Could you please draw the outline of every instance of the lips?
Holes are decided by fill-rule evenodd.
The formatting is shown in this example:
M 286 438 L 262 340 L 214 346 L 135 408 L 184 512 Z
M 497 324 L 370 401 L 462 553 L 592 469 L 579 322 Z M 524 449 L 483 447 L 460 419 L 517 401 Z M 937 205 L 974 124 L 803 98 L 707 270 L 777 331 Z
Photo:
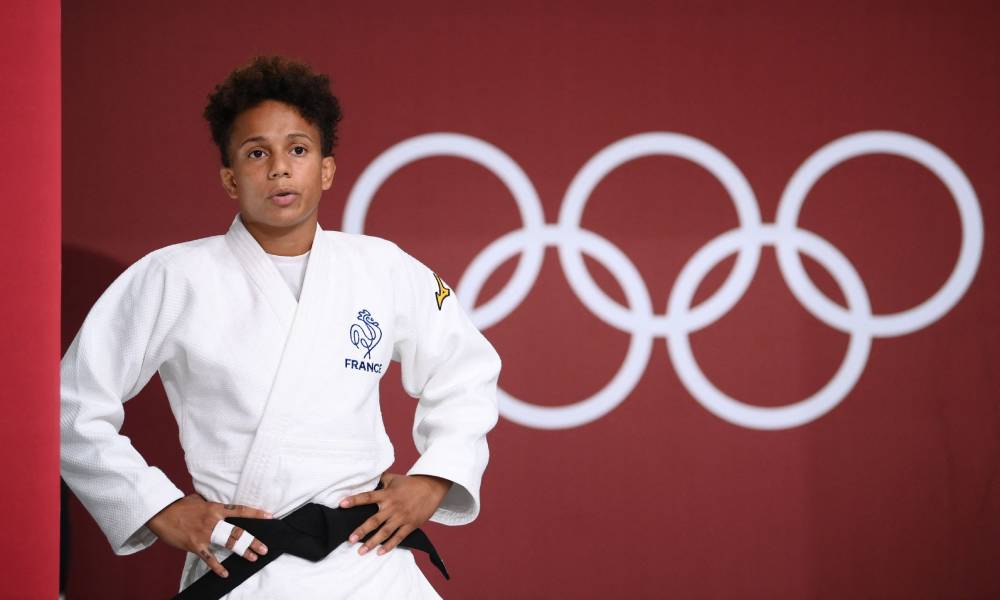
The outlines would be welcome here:
M 279 206 L 287 206 L 293 203 L 299 197 L 298 193 L 292 190 L 278 190 L 269 196 L 273 203 Z

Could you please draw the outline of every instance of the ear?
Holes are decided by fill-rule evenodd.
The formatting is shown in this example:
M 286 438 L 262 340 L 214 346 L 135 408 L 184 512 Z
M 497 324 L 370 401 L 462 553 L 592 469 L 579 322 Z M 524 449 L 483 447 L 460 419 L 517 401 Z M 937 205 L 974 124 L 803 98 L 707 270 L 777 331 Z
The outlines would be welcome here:
M 327 190 L 331 187 L 336 168 L 333 156 L 327 156 L 322 159 L 321 168 L 321 176 L 322 190 Z
M 222 167 L 220 170 L 220 176 L 223 187 L 228 195 L 233 199 L 238 199 L 239 197 L 235 175 L 232 169 L 228 167 Z

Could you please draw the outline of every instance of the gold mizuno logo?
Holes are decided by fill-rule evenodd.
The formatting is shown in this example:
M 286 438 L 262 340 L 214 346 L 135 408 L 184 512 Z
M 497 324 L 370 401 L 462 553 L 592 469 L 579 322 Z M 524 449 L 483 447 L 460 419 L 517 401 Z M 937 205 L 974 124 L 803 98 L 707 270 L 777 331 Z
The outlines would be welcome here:
M 433 273 L 438 285 L 438 289 L 435 296 L 439 310 L 441 310 L 444 300 L 451 295 L 451 291 L 448 287 L 447 288 L 438 274 Z

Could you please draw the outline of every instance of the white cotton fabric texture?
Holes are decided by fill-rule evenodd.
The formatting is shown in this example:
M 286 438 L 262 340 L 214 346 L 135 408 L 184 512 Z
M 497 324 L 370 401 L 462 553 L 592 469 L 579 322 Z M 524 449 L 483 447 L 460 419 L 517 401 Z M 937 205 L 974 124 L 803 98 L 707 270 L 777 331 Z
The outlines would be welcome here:
M 61 362 L 61 471 L 64 479 L 94 517 L 118 555 L 148 548 L 156 539 L 143 523 L 183 494 L 158 468 L 150 466 L 119 431 L 124 418 L 123 403 L 136 395 L 157 371 L 161 377 L 196 491 L 210 501 L 254 506 L 281 517 L 309 501 L 335 507 L 347 495 L 373 489 L 395 456 L 383 426 L 379 406 L 379 382 L 392 360 L 399 362 L 403 387 L 417 402 L 413 435 L 420 457 L 407 473 L 436 475 L 456 482 L 431 520 L 456 526 L 473 520 L 479 512 L 479 487 L 489 454 L 485 436 L 497 421 L 496 384 L 501 362 L 493 348 L 471 323 L 453 296 L 437 305 L 434 273 L 393 244 L 377 238 L 316 229 L 298 302 L 277 268 L 236 215 L 228 233 L 174 245 L 151 252 L 124 271 L 96 302 Z M 319 564 L 284 555 L 235 590 L 227 598 L 438 598 L 407 549 L 357 556 L 357 545 L 343 544 Z M 364 309 L 377 321 L 380 337 L 370 352 L 352 343 L 351 329 Z M 182 589 L 207 570 L 204 563 L 189 553 L 182 578 Z M 381 373 L 349 368 L 350 360 L 381 365 Z
M 308 260 L 309 252 L 296 256 L 284 256 L 267 254 L 270 259 L 275 265 L 292 292 L 297 302 L 299 300 Z

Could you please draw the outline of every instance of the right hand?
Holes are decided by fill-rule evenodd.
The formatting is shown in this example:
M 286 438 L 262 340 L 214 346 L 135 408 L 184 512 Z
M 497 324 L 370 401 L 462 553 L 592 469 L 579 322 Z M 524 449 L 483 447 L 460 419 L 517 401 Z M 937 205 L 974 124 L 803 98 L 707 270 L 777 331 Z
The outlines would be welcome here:
M 228 517 L 242 517 L 264 519 L 269 519 L 274 517 L 265 511 L 245 506 L 208 502 L 198 494 L 191 494 L 172 503 L 151 518 L 145 525 L 156 535 L 168 545 L 197 554 L 213 572 L 222 577 L 228 577 L 228 573 L 209 549 L 212 532 L 218 522 Z M 256 561 L 259 555 L 266 555 L 267 547 L 255 538 L 242 557 L 250 561 Z M 243 533 L 242 528 L 236 527 L 225 546 L 230 550 Z

